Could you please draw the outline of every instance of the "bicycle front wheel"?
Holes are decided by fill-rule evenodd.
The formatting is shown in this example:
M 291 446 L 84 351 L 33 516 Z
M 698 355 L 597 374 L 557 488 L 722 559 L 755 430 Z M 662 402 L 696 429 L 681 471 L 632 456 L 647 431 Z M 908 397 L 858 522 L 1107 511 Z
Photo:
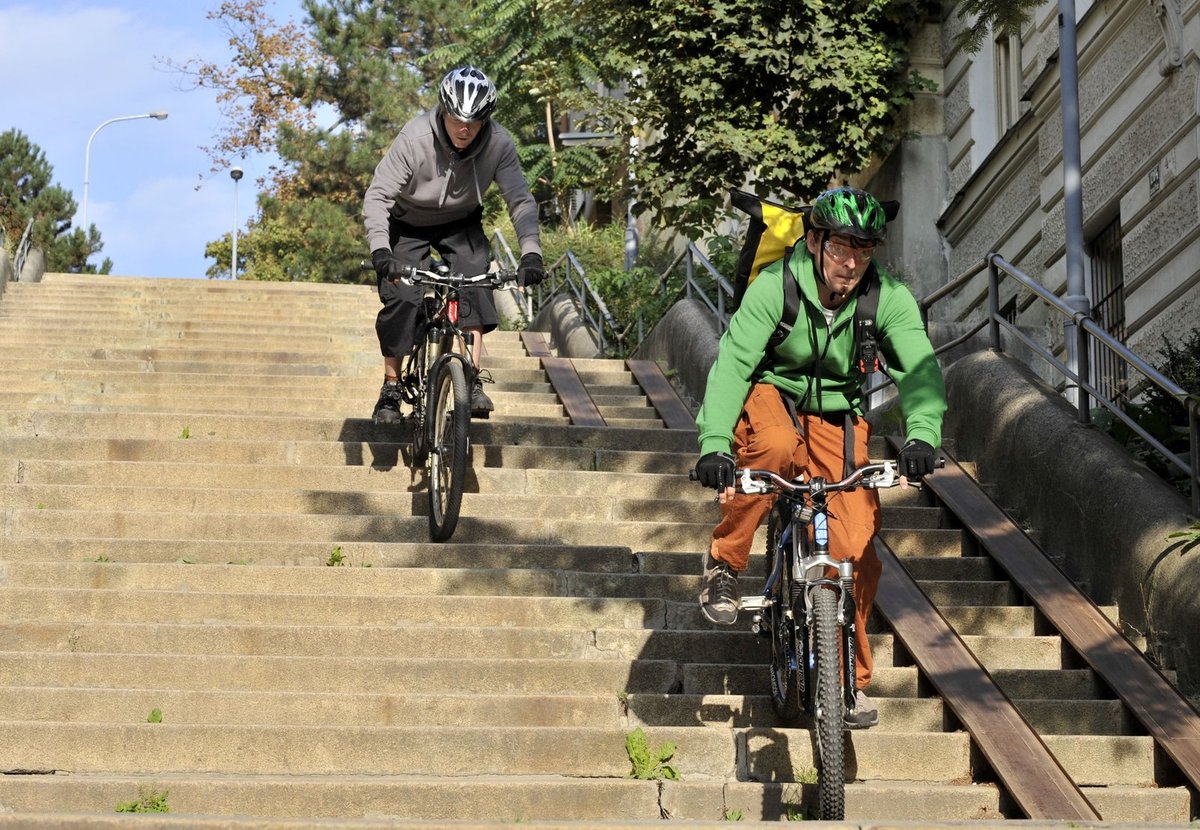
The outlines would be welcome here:
M 459 517 L 469 453 L 470 398 L 463 365 L 459 360 L 446 360 L 438 370 L 431 386 L 430 403 L 427 411 L 429 522 L 431 540 L 438 542 L 448 540 L 454 532 Z
M 818 586 L 813 593 L 813 646 L 816 707 L 814 717 L 819 755 L 818 786 L 819 820 L 843 820 L 845 806 L 844 701 L 841 689 L 841 675 L 837 612 L 837 591 L 829 586 Z
M 776 567 L 776 558 L 783 557 L 779 576 L 771 588 L 767 619 L 771 642 L 770 686 L 772 703 L 781 721 L 786 725 L 797 721 L 802 708 L 798 666 L 800 658 L 797 649 L 795 618 L 793 614 L 792 578 L 788 545 L 780 549 L 779 542 L 784 520 L 782 508 L 778 507 L 771 512 L 768 524 L 766 559 L 766 578 L 770 578 Z

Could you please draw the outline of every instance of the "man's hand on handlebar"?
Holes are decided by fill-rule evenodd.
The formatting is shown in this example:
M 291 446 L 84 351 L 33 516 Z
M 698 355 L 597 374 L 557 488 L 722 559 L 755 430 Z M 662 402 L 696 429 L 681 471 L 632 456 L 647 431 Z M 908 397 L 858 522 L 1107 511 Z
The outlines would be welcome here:
M 933 472 L 935 467 L 935 452 L 933 447 L 926 442 L 919 439 L 911 439 L 900 449 L 897 460 L 899 472 L 901 476 L 914 481 L 919 480 L 924 476 Z
M 694 477 L 703 487 L 718 490 L 718 501 L 723 503 L 735 494 L 736 480 L 736 465 L 734 460 L 729 454 L 721 452 L 711 452 L 702 456 L 695 466 Z
M 543 281 L 545 275 L 543 259 L 541 255 L 533 252 L 522 255 L 517 271 L 517 285 L 523 288 L 536 285 Z
M 386 280 L 391 278 L 391 273 L 394 261 L 392 253 L 389 249 L 376 249 L 371 253 L 372 261 L 372 266 L 379 278 Z

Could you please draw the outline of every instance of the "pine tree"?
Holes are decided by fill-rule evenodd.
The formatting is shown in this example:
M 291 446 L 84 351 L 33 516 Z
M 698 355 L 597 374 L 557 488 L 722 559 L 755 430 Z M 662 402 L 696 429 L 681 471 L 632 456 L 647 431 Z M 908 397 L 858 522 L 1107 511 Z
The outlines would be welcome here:
M 31 220 L 31 244 L 45 253 L 47 270 L 59 272 L 110 273 L 112 262 L 106 258 L 99 267 L 88 264 L 88 255 L 101 252 L 103 246 L 100 235 L 93 224 L 85 237 L 83 229 L 72 229 L 71 224 L 77 206 L 71 192 L 53 183 L 53 169 L 42 150 L 20 131 L 12 129 L 0 134 L 0 225 L 3 229 L 6 249 L 13 254 Z

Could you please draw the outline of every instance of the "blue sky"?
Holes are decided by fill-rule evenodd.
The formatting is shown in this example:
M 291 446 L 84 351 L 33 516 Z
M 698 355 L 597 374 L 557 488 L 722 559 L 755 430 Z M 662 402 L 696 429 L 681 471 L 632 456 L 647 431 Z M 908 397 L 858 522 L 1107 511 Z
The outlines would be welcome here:
M 180 64 L 192 58 L 225 65 L 231 56 L 218 22 L 205 18 L 220 0 L 105 0 L 0 2 L 0 132 L 16 128 L 40 148 L 53 169 L 53 182 L 71 191 L 82 209 L 86 155 L 90 158 L 87 220 L 101 232 L 105 250 L 91 262 L 112 258 L 114 274 L 202 278 L 213 261 L 204 258 L 204 244 L 230 231 L 234 224 L 235 186 L 227 171 L 210 174 L 211 160 L 199 147 L 214 144 L 223 119 L 211 90 L 189 89 L 185 78 L 162 68 L 162 57 Z M 235 187 L 238 226 L 255 213 L 256 179 L 266 173 L 273 159 L 262 155 L 237 161 L 246 174 Z M 265 8 L 277 21 L 302 19 L 300 0 L 276 0 Z M 166 109 L 167 120 L 141 119 L 110 123 L 97 133 L 87 154 L 88 136 L 106 120 Z

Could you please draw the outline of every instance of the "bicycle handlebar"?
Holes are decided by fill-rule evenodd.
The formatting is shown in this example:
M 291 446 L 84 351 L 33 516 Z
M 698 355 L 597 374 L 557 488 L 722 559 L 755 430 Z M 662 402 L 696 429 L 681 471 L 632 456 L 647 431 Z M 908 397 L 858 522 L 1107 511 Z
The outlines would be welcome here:
M 453 287 L 463 287 L 476 286 L 500 288 L 517 281 L 516 271 L 502 270 L 470 276 L 448 271 L 442 272 L 419 268 L 415 266 L 400 266 L 391 278 L 392 282 L 399 282 L 409 285 L 439 285 Z M 365 272 L 375 270 L 370 262 L 362 261 L 359 269 Z
M 418 268 L 414 266 L 401 266 L 392 280 L 411 285 L 439 285 L 456 287 L 477 286 L 501 287 L 507 283 L 515 282 L 517 278 L 515 271 L 504 271 L 488 272 L 470 276 L 454 272 L 441 272 Z
M 836 482 L 819 479 L 811 479 L 807 482 L 786 479 L 774 471 L 746 468 L 740 468 L 735 471 L 738 489 L 745 494 L 760 494 L 775 491 L 783 491 L 791 493 L 834 492 L 861 487 L 865 489 L 882 489 L 899 486 L 900 476 L 893 461 L 885 461 L 880 463 L 868 464 L 854 470 L 845 478 Z M 945 458 L 935 460 L 935 468 L 945 467 Z M 819 486 L 813 481 L 820 481 Z

